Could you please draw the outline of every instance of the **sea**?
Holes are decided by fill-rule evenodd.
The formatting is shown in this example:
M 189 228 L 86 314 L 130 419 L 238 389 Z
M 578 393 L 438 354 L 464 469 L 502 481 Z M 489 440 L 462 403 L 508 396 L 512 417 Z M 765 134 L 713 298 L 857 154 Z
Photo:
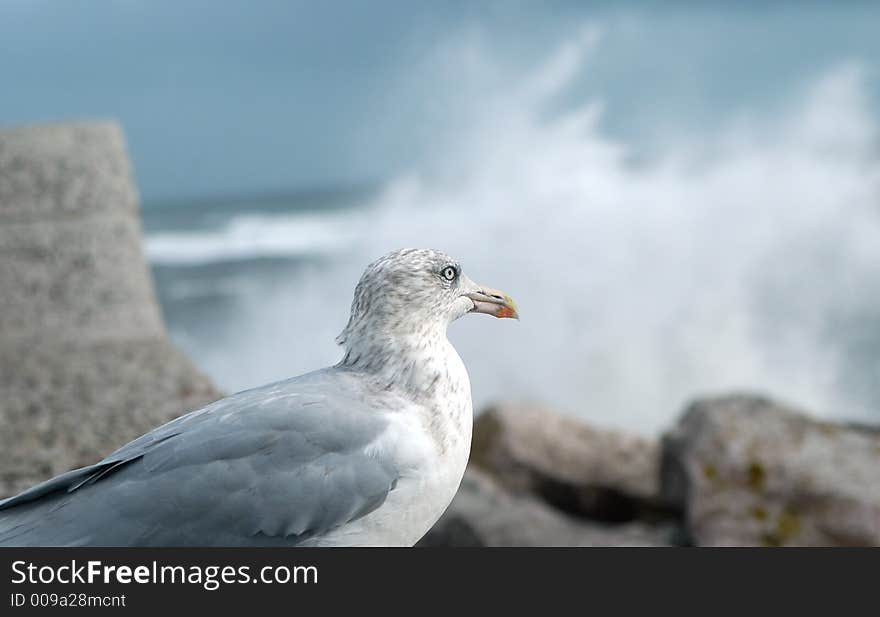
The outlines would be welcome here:
M 520 322 L 471 315 L 450 327 L 450 337 L 469 369 L 476 407 L 508 400 L 543 406 L 599 425 L 652 435 L 668 429 L 693 398 L 736 392 L 762 393 L 828 419 L 880 423 L 880 114 L 877 58 L 850 47 L 839 22 L 769 20 L 759 55 L 732 25 L 710 22 L 702 40 L 689 35 L 690 49 L 674 45 L 635 55 L 633 46 L 650 39 L 651 23 L 619 21 L 609 28 L 589 22 L 512 64 L 477 31 L 451 37 L 431 61 L 456 70 L 435 71 L 431 78 L 461 95 L 419 112 L 448 120 L 413 167 L 364 184 L 144 204 L 145 246 L 171 338 L 228 393 L 333 364 L 342 354 L 333 340 L 345 324 L 355 284 L 367 263 L 392 249 L 411 245 L 438 248 L 456 257 L 473 280 L 507 291 L 522 309 Z M 692 113 L 683 93 L 705 91 L 704 104 Z M 789 26 L 802 39 L 803 55 L 786 37 Z M 731 55 L 711 53 L 719 39 Z M 840 51 L 816 57 L 816 46 Z M 675 52 L 676 71 L 663 63 Z

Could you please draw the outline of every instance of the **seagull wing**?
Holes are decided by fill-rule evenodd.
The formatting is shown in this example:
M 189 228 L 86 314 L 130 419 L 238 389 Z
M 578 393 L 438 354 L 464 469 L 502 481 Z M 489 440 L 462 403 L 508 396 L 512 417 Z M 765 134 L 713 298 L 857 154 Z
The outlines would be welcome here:
M 397 483 L 399 471 L 392 460 L 380 456 L 370 447 L 387 426 L 379 410 L 366 406 L 363 386 L 349 373 L 328 369 L 232 396 L 179 418 L 127 444 L 97 464 L 64 474 L 0 502 L 0 545 L 297 545 L 359 518 L 379 507 Z

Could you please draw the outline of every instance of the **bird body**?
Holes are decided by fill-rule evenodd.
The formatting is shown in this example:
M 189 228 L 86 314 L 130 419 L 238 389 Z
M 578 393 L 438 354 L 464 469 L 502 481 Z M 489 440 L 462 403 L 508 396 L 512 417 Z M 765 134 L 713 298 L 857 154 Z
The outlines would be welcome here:
M 382 546 L 412 546 L 430 529 L 452 500 L 459 487 L 470 453 L 472 421 L 472 405 L 469 379 L 464 366 L 455 350 L 449 345 L 450 374 L 436 384 L 437 388 L 430 401 L 415 404 L 410 403 L 397 411 L 385 412 L 388 423 L 386 429 L 367 449 L 367 453 L 390 457 L 397 461 L 398 478 L 395 490 L 388 492 L 384 506 L 323 536 L 317 544 L 325 546 L 348 546 L 359 544 L 358 538 L 371 538 L 369 545 Z
M 467 312 L 516 311 L 508 297 L 488 292 L 460 274 L 460 267 L 440 252 L 412 249 L 397 251 L 370 265 L 358 285 L 348 326 L 338 339 L 347 351 L 339 365 L 232 395 L 174 420 L 129 443 L 94 465 L 69 472 L 0 502 L 0 546 L 261 546 L 382 546 L 415 544 L 442 514 L 458 489 L 469 455 L 472 420 L 471 388 L 464 364 L 446 337 L 446 325 Z

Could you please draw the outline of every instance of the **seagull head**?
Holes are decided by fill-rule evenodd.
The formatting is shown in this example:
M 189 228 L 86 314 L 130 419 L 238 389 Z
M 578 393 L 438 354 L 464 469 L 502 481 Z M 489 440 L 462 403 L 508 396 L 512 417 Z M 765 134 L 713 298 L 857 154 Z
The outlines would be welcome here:
M 519 318 L 514 301 L 505 293 L 476 283 L 467 276 L 458 262 L 446 254 L 436 250 L 407 248 L 391 252 L 367 266 L 355 290 L 349 323 L 337 340 L 341 345 L 363 330 L 367 330 L 387 336 L 404 335 L 416 335 L 425 330 L 440 327 L 444 330 L 449 323 L 469 313 L 481 313 L 500 318 Z

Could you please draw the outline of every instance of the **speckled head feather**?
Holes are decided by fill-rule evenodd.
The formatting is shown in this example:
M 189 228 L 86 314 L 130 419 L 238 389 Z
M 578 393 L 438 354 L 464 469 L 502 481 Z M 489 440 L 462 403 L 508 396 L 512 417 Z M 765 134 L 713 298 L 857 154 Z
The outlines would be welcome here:
M 367 334 L 373 339 L 378 335 L 390 338 L 405 338 L 429 330 L 444 329 L 450 323 L 473 309 L 475 304 L 465 294 L 480 290 L 478 286 L 463 274 L 459 262 L 442 252 L 428 249 L 405 248 L 391 252 L 368 265 L 355 289 L 349 322 L 337 339 L 338 343 L 348 348 Z
M 423 390 L 425 386 L 436 382 L 437 374 L 445 371 L 448 357 L 461 362 L 446 337 L 447 326 L 453 321 L 470 312 L 488 313 L 497 317 L 516 317 L 516 308 L 508 296 L 475 283 L 463 273 L 460 264 L 448 255 L 436 250 L 407 248 L 392 252 L 368 265 L 355 290 L 349 322 L 336 341 L 345 348 L 345 355 L 339 365 L 373 373 L 389 383 L 404 384 L 411 390 Z

